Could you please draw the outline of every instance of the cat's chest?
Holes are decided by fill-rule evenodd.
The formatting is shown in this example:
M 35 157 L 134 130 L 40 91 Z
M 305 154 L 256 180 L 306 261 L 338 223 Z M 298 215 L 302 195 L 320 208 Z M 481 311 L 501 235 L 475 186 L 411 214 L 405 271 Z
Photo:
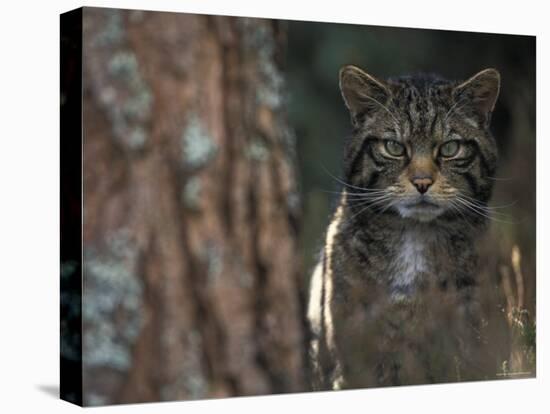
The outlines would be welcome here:
M 441 268 L 441 261 L 448 261 L 447 256 L 442 248 L 441 241 L 434 232 L 420 228 L 404 229 L 392 242 L 390 248 L 391 253 L 387 265 L 387 277 L 390 282 L 391 289 L 394 293 L 409 294 L 414 292 L 418 287 L 427 283 L 436 278 L 438 270 Z

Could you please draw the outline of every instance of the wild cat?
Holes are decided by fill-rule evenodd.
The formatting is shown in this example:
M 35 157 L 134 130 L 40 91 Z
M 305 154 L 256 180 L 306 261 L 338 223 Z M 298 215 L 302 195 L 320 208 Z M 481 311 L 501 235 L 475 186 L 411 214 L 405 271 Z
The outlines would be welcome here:
M 321 256 L 312 276 L 308 312 L 312 335 L 309 351 L 313 367 L 314 389 L 333 389 L 452 381 L 485 378 L 482 327 L 476 295 L 476 243 L 486 228 L 490 210 L 488 206 L 497 162 L 497 146 L 489 130 L 491 115 L 499 93 L 500 75 L 496 69 L 485 69 L 464 82 L 450 81 L 431 75 L 411 76 L 380 80 L 353 65 L 340 69 L 340 90 L 351 115 L 353 134 L 345 146 L 343 188 L 326 234 Z

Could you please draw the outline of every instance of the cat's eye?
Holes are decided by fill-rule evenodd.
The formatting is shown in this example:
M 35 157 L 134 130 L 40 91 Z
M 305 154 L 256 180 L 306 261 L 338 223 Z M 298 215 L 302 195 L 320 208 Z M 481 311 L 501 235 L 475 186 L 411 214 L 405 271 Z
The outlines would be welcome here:
M 455 140 L 452 140 L 447 142 L 441 146 L 439 152 L 442 157 L 450 158 L 456 156 L 458 153 L 460 149 L 460 145 L 459 141 Z
M 405 153 L 405 149 L 404 145 L 394 140 L 386 140 L 385 143 L 385 149 L 388 153 L 390 155 L 396 157 L 400 157 L 404 155 Z

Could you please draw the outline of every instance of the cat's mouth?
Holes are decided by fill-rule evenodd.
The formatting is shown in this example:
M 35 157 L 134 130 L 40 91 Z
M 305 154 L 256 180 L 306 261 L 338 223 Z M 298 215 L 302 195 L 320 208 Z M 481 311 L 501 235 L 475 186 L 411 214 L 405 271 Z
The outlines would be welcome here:
M 404 218 L 410 218 L 425 222 L 433 220 L 444 212 L 444 207 L 424 197 L 422 197 L 412 202 L 408 202 L 397 205 L 397 209 L 400 215 Z

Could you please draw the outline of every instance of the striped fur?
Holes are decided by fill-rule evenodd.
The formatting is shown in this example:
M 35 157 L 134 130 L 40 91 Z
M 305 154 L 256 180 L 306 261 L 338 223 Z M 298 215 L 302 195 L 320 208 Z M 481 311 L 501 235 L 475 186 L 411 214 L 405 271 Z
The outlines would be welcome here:
M 346 143 L 344 157 L 344 188 L 326 235 L 324 248 L 312 278 L 308 311 L 312 334 L 310 350 L 315 389 L 329 389 L 422 383 L 479 378 L 484 371 L 480 342 L 478 305 L 475 298 L 476 242 L 485 230 L 490 212 L 488 207 L 497 160 L 497 147 L 489 129 L 491 114 L 499 92 L 500 80 L 497 70 L 488 69 L 463 82 L 448 81 L 436 76 L 409 76 L 381 81 L 353 66 L 347 66 L 340 71 L 340 87 L 354 127 L 353 135 Z

